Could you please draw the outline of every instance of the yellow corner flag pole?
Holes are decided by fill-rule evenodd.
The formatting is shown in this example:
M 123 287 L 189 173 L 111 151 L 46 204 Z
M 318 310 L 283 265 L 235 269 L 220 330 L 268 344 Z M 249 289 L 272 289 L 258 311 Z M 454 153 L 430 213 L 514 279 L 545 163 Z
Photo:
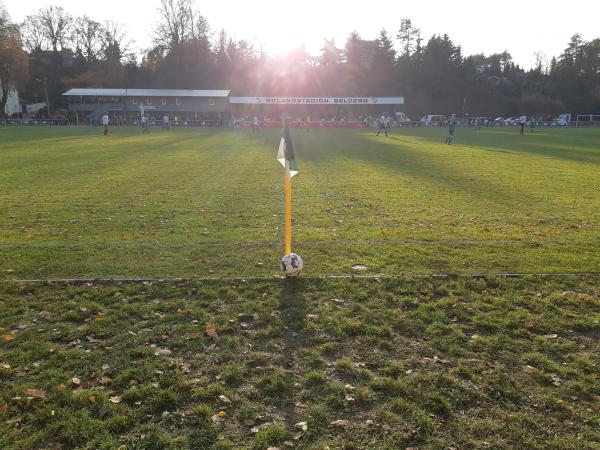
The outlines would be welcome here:
M 291 253 L 292 231 L 292 189 L 290 169 L 286 163 L 286 167 L 284 173 L 285 201 L 285 254 L 287 255 Z

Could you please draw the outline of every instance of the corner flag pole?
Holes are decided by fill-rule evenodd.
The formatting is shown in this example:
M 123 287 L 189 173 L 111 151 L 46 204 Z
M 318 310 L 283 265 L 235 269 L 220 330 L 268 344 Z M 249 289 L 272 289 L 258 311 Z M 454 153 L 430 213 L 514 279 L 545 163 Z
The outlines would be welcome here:
M 292 231 L 292 188 L 290 172 L 289 166 L 287 163 L 284 173 L 285 202 L 285 254 L 287 255 L 291 253 Z
M 298 168 L 295 159 L 291 137 L 289 118 L 284 118 L 283 131 L 277 156 L 277 159 L 284 168 L 285 213 L 285 254 L 288 255 L 291 253 L 292 231 L 292 187 L 291 180 L 298 172 Z

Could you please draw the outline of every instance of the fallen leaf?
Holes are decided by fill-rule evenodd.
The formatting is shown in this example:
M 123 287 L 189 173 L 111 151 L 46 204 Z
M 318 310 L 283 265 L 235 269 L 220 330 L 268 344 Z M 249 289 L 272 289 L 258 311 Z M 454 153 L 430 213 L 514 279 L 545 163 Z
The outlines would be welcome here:
M 231 400 L 227 397 L 223 395 L 219 395 L 219 400 L 224 403 L 229 404 L 231 403 Z
M 205 335 L 210 338 L 215 340 L 219 337 L 218 336 L 215 325 L 208 323 L 206 326 L 205 331 Z
M 559 336 L 556 334 L 548 334 L 543 336 L 546 339 L 555 339 Z
M 44 391 L 37 389 L 30 389 L 32 388 L 25 390 L 25 395 L 29 397 L 32 397 L 38 399 L 42 399 L 42 400 L 46 398 L 46 395 Z
M 4 336 L 3 334 L 3 340 L 6 341 L 10 341 L 14 339 L 14 336 L 9 334 L 5 334 Z
M 79 387 L 81 384 L 81 382 L 79 378 L 73 377 L 68 382 L 68 384 L 75 387 Z
M 224 411 L 220 411 L 220 412 L 216 414 L 221 418 L 225 417 L 228 414 Z
M 349 421 L 340 419 L 341 420 L 337 420 L 330 423 L 332 424 L 330 425 L 340 427 L 344 427 L 349 423 L 347 422 Z
M 122 399 L 120 396 L 113 396 L 109 399 L 111 403 L 116 404 L 121 403 Z
M 304 431 L 307 431 L 308 427 L 307 426 L 307 422 L 303 421 L 295 424 L 295 428 L 300 429 Z
M 562 380 L 558 375 L 554 374 L 549 374 L 550 379 L 552 380 L 552 384 L 557 387 L 561 385 L 562 384 Z
M 92 395 L 88 397 L 88 401 L 91 403 L 96 403 L 97 397 L 94 395 Z
M 0 406 L 0 413 L 6 413 L 8 409 L 8 405 L 7 404 L 3 404 L 1 405 Z
M 156 356 L 167 356 L 172 354 L 172 351 L 168 349 L 157 349 L 154 354 Z

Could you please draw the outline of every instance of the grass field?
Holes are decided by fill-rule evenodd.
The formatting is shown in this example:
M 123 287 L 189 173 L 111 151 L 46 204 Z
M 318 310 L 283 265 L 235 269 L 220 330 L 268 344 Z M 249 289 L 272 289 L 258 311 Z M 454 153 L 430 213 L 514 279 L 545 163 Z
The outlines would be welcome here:
M 600 266 L 600 130 L 540 130 L 522 137 L 515 130 L 504 128 L 478 131 L 459 130 L 455 147 L 443 145 L 443 129 L 403 129 L 387 139 L 368 132 L 322 130 L 294 134 L 301 174 L 295 181 L 294 249 L 304 257 L 307 276 L 351 274 L 353 264 L 364 264 L 368 274 L 510 272 L 572 272 L 597 271 Z M 80 128 L 0 129 L 0 188 L 3 202 L 0 206 L 0 267 L 3 278 L 87 277 L 266 276 L 277 274 L 282 250 L 282 170 L 274 159 L 280 131 L 265 132 L 256 137 L 241 131 L 172 131 L 143 136 L 135 129 L 117 129 L 106 138 L 96 129 Z
M 0 327 L 0 449 L 102 448 L 107 449 L 242 449 L 265 450 L 269 447 L 307 449 L 522 449 L 598 449 L 600 445 L 600 287 L 597 278 L 544 279 L 532 277 L 521 280 L 410 280 L 324 280 L 221 282 L 80 287 L 4 285 L 1 289 Z
M 303 256 L 307 268 L 299 280 L 276 279 L 282 251 L 282 169 L 274 159 L 280 133 L 200 130 L 158 132 L 142 137 L 136 129 L 118 129 L 105 138 L 98 129 L 0 129 L 0 448 L 5 449 L 304 449 L 309 450 L 484 449 L 600 449 L 600 276 L 589 272 L 600 272 L 600 130 L 540 130 L 522 137 L 512 129 L 458 130 L 457 146 L 446 146 L 442 129 L 402 129 L 386 139 L 369 132 L 320 130 L 293 134 L 301 173 L 295 180 L 295 250 Z M 19 279 L 185 277 L 191 280 L 97 283 L 23 282 Z M 508 280 L 491 273 L 558 272 L 570 275 L 528 275 Z M 363 278 L 331 278 L 327 275 L 368 275 Z M 354 271 L 354 264 L 366 265 L 366 271 Z

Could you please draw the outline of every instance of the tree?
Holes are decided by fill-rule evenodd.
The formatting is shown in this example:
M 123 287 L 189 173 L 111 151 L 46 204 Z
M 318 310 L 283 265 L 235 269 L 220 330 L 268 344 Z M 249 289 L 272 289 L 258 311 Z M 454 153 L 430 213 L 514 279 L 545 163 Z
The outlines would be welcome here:
M 216 45 L 214 50 L 215 54 L 215 58 L 216 64 L 220 66 L 225 67 L 229 64 L 230 60 L 229 56 L 227 52 L 228 41 L 228 37 L 226 32 L 223 28 L 219 33 Z
M 128 55 L 130 43 L 127 39 L 123 26 L 116 22 L 106 22 L 101 31 L 100 37 L 101 43 L 101 48 L 100 53 L 104 61 L 105 73 L 105 82 L 110 86 L 116 86 L 121 85 L 124 78 L 124 68 L 123 64 Z
M 344 54 L 345 62 L 351 66 L 357 67 L 361 65 L 362 60 L 361 55 L 361 37 L 357 31 L 353 31 L 348 37 L 345 45 Z
M 382 29 L 376 41 L 377 43 L 377 51 L 376 55 L 379 63 L 385 64 L 387 66 L 393 66 L 395 62 L 396 56 L 396 52 L 393 47 L 393 44 L 387 33 L 386 29 Z
M 127 57 L 130 50 L 131 42 L 127 39 L 127 35 L 123 26 L 116 22 L 107 21 L 101 30 L 99 36 L 100 36 L 101 46 L 100 53 L 105 61 L 117 63 L 121 63 Z
M 394 72 L 396 60 L 396 51 L 394 50 L 392 41 L 389 37 L 385 29 L 382 29 L 376 41 L 376 47 L 372 64 L 375 69 L 371 75 L 368 90 L 369 94 L 374 94 L 385 95 L 395 88 L 393 86 L 394 80 Z
M 324 67 L 332 67 L 338 65 L 342 62 L 342 52 L 335 45 L 334 40 L 328 40 L 326 39 L 322 48 L 322 53 L 319 59 L 319 64 Z
M 403 50 L 402 55 L 406 57 L 410 56 L 413 52 L 417 51 L 420 47 L 421 40 L 420 35 L 420 29 L 413 27 L 411 19 L 401 19 L 401 25 L 397 37 L 401 44 Z
M 0 4 L 0 109 L 0 117 L 4 117 L 7 102 L 10 91 L 26 82 L 28 75 L 28 58 L 27 54 L 24 50 L 17 25 L 11 22 L 10 17 L 2 4 Z
M 72 30 L 73 18 L 62 7 L 48 6 L 39 10 L 37 14 L 37 22 L 41 28 L 42 34 L 49 43 L 54 53 L 56 53 L 66 47 L 68 43 L 73 39 Z
M 160 19 L 154 31 L 154 45 L 164 51 L 174 51 L 186 42 L 200 38 L 205 38 L 209 32 L 208 23 L 195 7 L 194 0 L 161 0 L 159 11 Z
M 580 50 L 582 46 L 583 42 L 581 35 L 579 33 L 575 33 L 571 38 L 568 46 L 563 53 L 560 60 L 562 64 L 569 65 L 573 65 L 577 66 L 578 61 L 580 56 Z
M 438 110 L 449 112 L 453 111 L 457 112 L 462 110 L 464 95 L 462 83 L 463 76 L 462 67 L 463 61 L 460 47 L 455 45 L 447 35 L 439 36 L 433 35 L 423 50 L 418 69 L 415 73 L 416 84 L 422 96 L 422 103 L 430 110 L 434 108 Z
M 74 22 L 74 27 L 76 54 L 79 54 L 89 63 L 96 61 L 100 56 L 102 48 L 101 40 L 105 31 L 100 23 L 93 20 L 86 16 L 76 18 Z
M 43 31 L 43 29 L 39 15 L 28 15 L 21 26 L 21 33 L 24 46 L 29 53 L 33 56 L 35 60 L 39 62 L 43 52 L 47 47 L 47 41 Z

